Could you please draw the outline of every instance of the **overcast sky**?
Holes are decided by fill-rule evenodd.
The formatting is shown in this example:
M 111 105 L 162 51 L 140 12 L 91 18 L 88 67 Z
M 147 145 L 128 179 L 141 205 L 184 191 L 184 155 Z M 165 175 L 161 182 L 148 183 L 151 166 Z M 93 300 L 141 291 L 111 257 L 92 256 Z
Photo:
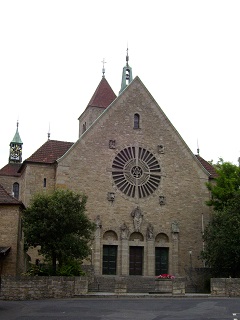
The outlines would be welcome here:
M 120 1 L 106 0 L 70 1 L 53 0 L 5 1 L 1 0 L 0 5 L 0 105 L 1 109 L 0 126 L 0 168 L 8 163 L 9 145 L 15 133 L 17 120 L 19 123 L 19 131 L 23 144 L 23 160 L 27 158 L 46 141 L 50 125 L 51 139 L 74 142 L 78 139 L 78 118 L 86 107 L 102 76 L 102 60 L 105 59 L 106 78 L 116 94 L 120 91 L 122 69 L 125 64 L 126 48 L 129 47 L 129 63 L 133 71 L 133 77 L 138 76 L 145 85 L 195 155 L 199 144 L 200 154 L 205 160 L 217 162 L 220 157 L 237 165 L 240 154 L 239 132 L 240 112 L 240 1 L 202 0 L 198 1 L 124 0 Z

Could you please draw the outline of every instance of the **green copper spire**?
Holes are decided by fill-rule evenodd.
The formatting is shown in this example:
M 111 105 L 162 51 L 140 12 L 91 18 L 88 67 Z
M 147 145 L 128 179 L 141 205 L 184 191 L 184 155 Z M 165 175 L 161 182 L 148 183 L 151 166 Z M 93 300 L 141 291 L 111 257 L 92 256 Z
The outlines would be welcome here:
M 123 69 L 122 75 L 122 79 L 121 88 L 119 92 L 119 94 L 123 91 L 132 80 L 132 69 L 129 65 L 128 63 L 129 59 L 128 52 L 128 48 L 127 48 L 126 65 Z
M 10 150 L 9 159 L 9 163 L 21 163 L 22 161 L 22 144 L 23 144 L 18 131 L 18 125 L 19 123 L 17 121 L 17 127 L 16 132 L 13 139 L 10 144 Z
M 23 144 L 22 143 L 22 141 L 19 134 L 18 129 L 19 124 L 17 120 L 17 127 L 16 132 L 13 139 L 11 143 Z

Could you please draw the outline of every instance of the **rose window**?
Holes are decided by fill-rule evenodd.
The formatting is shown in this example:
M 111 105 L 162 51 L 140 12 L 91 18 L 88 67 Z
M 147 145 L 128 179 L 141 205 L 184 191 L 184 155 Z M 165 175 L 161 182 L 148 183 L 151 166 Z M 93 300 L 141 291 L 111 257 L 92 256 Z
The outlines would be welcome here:
M 147 150 L 141 147 L 133 147 L 128 147 L 119 152 L 113 161 L 112 168 L 112 176 L 115 184 L 122 192 L 128 196 L 135 198 L 141 198 L 146 197 L 153 193 L 158 187 L 161 179 L 161 171 L 159 163 L 155 156 Z

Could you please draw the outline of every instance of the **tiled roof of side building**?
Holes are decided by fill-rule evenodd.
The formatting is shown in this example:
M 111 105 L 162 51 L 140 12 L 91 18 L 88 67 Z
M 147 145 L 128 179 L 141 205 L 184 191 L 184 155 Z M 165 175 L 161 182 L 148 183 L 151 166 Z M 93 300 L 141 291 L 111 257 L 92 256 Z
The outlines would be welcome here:
M 200 162 L 205 169 L 209 172 L 210 176 L 210 178 L 215 179 L 213 178 L 217 178 L 217 173 L 214 167 L 208 162 L 201 157 L 202 156 L 196 155 L 196 157 Z
M 8 205 L 21 205 L 23 206 L 22 202 L 19 201 L 11 195 L 5 190 L 1 184 L 0 185 L 0 206 L 1 204 Z
M 9 163 L 6 165 L 1 169 L 0 170 L 0 176 L 16 176 L 14 177 L 20 176 L 20 173 L 18 173 L 19 168 L 21 167 L 21 163 Z
M 49 164 L 53 163 L 59 158 L 63 156 L 70 148 L 73 144 L 72 142 L 68 142 L 53 140 L 48 140 L 35 152 L 28 158 L 24 161 L 28 162 L 45 163 Z
M 115 100 L 116 96 L 116 95 L 109 84 L 107 80 L 103 77 L 100 82 L 91 99 L 89 102 L 87 107 L 97 107 L 106 108 Z

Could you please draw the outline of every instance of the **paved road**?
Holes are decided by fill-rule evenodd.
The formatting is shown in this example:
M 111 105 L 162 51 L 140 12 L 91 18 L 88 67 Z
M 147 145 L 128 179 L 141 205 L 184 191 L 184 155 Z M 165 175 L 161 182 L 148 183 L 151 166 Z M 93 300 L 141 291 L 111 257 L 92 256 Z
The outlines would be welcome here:
M 81 298 L 61 300 L 16 301 L 0 301 L 0 320 L 86 320 L 155 320 L 217 320 L 232 320 L 236 319 L 240 320 L 240 298 L 147 298 L 110 298 Z

